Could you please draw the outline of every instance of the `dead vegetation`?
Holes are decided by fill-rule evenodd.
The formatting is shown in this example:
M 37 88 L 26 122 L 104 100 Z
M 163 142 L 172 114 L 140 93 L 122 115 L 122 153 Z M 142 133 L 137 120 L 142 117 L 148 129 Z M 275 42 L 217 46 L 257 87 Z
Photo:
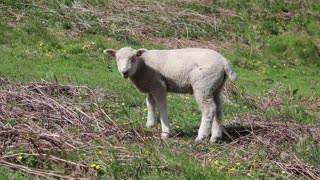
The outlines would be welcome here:
M 133 131 L 124 128 L 114 122 L 98 105 L 99 94 L 84 86 L 61 85 L 56 83 L 44 83 L 20 84 L 12 83 L 6 79 L 0 79 L 1 85 L 0 92 L 0 163 L 2 167 L 23 171 L 27 173 L 43 177 L 50 176 L 64 178 L 69 178 L 69 175 L 75 178 L 96 178 L 96 172 L 91 169 L 89 162 L 80 159 L 72 160 L 65 157 L 64 153 L 86 153 L 95 156 L 99 156 L 97 151 L 106 149 L 115 151 L 120 160 L 129 161 L 135 157 L 123 147 L 109 144 L 100 147 L 97 143 L 100 139 L 108 140 L 116 138 L 122 141 L 141 142 L 141 137 L 134 135 Z M 22 163 L 24 157 L 33 157 L 34 162 Z M 58 166 L 60 170 L 55 170 L 52 166 Z
M 201 161 L 208 166 L 213 166 L 221 171 L 236 175 L 239 173 L 245 173 L 249 176 L 253 173 L 252 168 L 256 167 L 254 171 L 266 174 L 268 176 L 298 179 L 302 177 L 308 179 L 319 179 L 320 167 L 306 162 L 301 156 L 298 156 L 294 146 L 297 145 L 305 145 L 310 142 L 312 148 L 319 148 L 320 130 L 320 126 L 311 126 L 273 122 L 274 121 L 266 122 L 256 117 L 248 115 L 241 126 L 233 124 L 226 127 L 233 140 L 228 143 L 218 146 L 218 148 L 205 153 L 196 152 L 192 154 L 193 156 Z M 308 152 L 310 156 L 318 156 L 314 153 L 320 152 Z
M 112 164 L 113 157 L 123 163 L 128 163 L 135 159 L 139 159 L 141 155 L 130 151 L 121 144 L 124 143 L 143 143 L 147 137 L 153 136 L 156 132 L 145 131 L 141 129 L 133 128 L 130 124 L 122 125 L 115 122 L 100 106 L 100 101 L 105 98 L 112 98 L 112 96 L 83 86 L 62 85 L 57 83 L 35 83 L 27 84 L 13 83 L 6 79 L 0 79 L 0 165 L 7 168 L 23 171 L 38 177 L 77 178 L 98 178 L 98 171 L 93 168 L 90 160 L 78 158 L 71 158 L 65 155 L 86 153 L 85 154 L 98 157 L 104 155 L 105 166 Z M 275 120 L 265 121 L 255 114 L 241 114 L 242 124 L 230 124 L 225 127 L 228 135 L 223 144 L 217 145 L 215 150 L 190 152 L 191 155 L 208 166 L 213 166 L 213 160 L 217 160 L 223 156 L 229 163 L 239 161 L 249 165 L 241 170 L 242 173 L 249 173 L 253 167 L 259 165 L 259 171 L 271 176 L 277 177 L 319 179 L 320 167 L 309 164 L 299 157 L 290 146 L 307 142 L 317 146 L 320 138 L 320 127 L 295 124 L 282 123 Z M 251 100 L 264 109 L 268 107 L 278 108 L 266 98 Z M 245 97 L 234 84 L 228 84 L 225 89 L 225 93 L 232 94 Z M 226 168 L 232 165 L 225 164 L 220 170 L 234 175 L 237 171 L 230 171 Z M 280 102 L 284 101 L 279 95 L 275 96 L 276 92 L 268 92 Z M 105 152 L 110 151 L 115 152 L 115 157 Z M 114 141 L 122 142 L 115 146 Z M 187 142 L 178 141 L 183 144 Z M 280 169 L 284 174 L 279 173 Z M 30 159 L 27 163 L 25 159 Z
M 229 47 L 234 41 L 229 38 L 228 41 L 223 37 L 219 39 L 211 34 L 221 31 L 222 26 L 228 25 L 222 22 L 223 18 L 232 17 L 236 17 L 241 18 L 235 11 L 224 9 L 220 7 L 212 5 L 216 12 L 214 13 L 203 13 L 184 7 L 184 2 L 180 1 L 173 3 L 169 1 L 118 1 L 100 2 L 99 6 L 85 1 L 74 1 L 70 4 L 57 2 L 52 3 L 44 2 L 17 3 L 17 7 L 27 7 L 25 13 L 20 14 L 13 11 L 8 12 L 12 16 L 11 23 L 14 27 L 17 22 L 25 21 L 33 15 L 28 13 L 29 9 L 35 9 L 40 13 L 54 15 L 66 30 L 64 33 L 65 37 L 72 38 L 82 36 L 89 29 L 95 27 L 99 27 L 101 31 L 108 36 L 114 37 L 119 40 L 125 40 L 129 42 L 133 39 L 145 40 L 143 42 L 153 42 L 158 45 L 162 45 L 166 42 L 166 46 L 171 48 L 194 47 L 202 47 L 211 48 L 217 50 Z M 202 1 L 196 4 L 204 8 L 208 2 Z M 40 22 L 46 22 L 47 20 L 41 16 L 38 16 Z M 192 4 L 194 2 L 187 2 Z
M 245 173 L 251 177 L 251 168 L 258 166 L 260 167 L 254 171 L 259 171 L 269 176 L 298 179 L 300 178 L 311 179 L 320 179 L 320 166 L 308 163 L 301 154 L 317 158 L 319 156 L 320 138 L 320 125 L 305 125 L 293 123 L 290 117 L 282 116 L 275 117 L 267 119 L 259 114 L 268 110 L 279 109 L 286 104 L 293 101 L 295 92 L 286 90 L 282 92 L 279 88 L 270 90 L 262 97 L 251 96 L 242 92 L 233 84 L 227 84 L 224 89 L 226 94 L 240 96 L 248 101 L 254 108 L 258 109 L 258 113 L 253 111 L 248 113 L 239 114 L 237 118 L 239 121 L 235 123 L 230 123 L 225 126 L 225 137 L 224 141 L 229 142 L 218 146 L 218 148 L 207 152 L 196 152 L 191 155 L 200 160 L 205 164 L 209 166 L 214 166 L 221 171 L 227 172 L 235 175 L 240 172 Z M 311 110 L 315 115 L 314 119 L 318 119 L 316 112 L 320 110 L 318 104 L 318 98 L 312 98 L 308 99 L 304 98 L 294 102 L 305 104 L 305 108 Z M 240 167 L 240 164 L 247 164 L 248 167 Z M 219 163 L 219 159 L 225 161 L 223 164 Z M 302 150 L 297 147 L 306 148 Z M 234 166 L 239 166 L 235 170 Z

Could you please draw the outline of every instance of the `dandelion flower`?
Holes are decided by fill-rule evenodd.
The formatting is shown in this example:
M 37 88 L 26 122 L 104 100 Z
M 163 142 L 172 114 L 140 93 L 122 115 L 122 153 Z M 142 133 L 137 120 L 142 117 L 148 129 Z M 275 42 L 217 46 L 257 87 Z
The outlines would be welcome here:
M 237 169 L 233 167 L 230 169 L 228 170 L 231 172 L 236 170 Z
M 220 160 L 215 160 L 214 163 L 216 165 L 218 165 L 219 161 Z
M 18 160 L 22 160 L 23 158 L 22 154 L 21 156 L 20 154 L 17 158 Z
M 98 165 L 97 164 L 93 164 L 95 163 L 91 164 L 91 167 L 94 168 Z
M 100 165 L 96 165 L 95 168 L 97 170 L 99 170 L 101 168 Z
M 285 174 L 287 172 L 283 170 L 282 172 L 281 170 L 281 174 Z

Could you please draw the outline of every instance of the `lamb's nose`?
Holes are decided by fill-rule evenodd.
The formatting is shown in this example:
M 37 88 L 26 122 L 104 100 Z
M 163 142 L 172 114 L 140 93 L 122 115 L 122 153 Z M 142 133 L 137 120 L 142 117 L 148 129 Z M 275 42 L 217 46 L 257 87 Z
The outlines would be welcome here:
M 122 73 L 125 78 L 129 77 L 128 76 L 128 71 L 123 71 Z

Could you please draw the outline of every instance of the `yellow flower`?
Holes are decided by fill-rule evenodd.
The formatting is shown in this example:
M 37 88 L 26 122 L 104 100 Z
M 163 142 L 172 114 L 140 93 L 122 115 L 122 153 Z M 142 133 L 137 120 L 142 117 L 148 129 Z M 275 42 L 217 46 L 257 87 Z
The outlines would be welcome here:
M 100 154 L 104 153 L 102 151 L 98 151 L 99 155 Z
M 96 165 L 95 168 L 97 170 L 101 169 L 100 168 L 100 165 Z
M 93 164 L 95 163 L 91 164 L 91 167 L 94 168 L 98 165 L 97 164 Z
M 188 96 L 186 96 L 185 99 L 190 99 L 190 97 Z
M 123 103 L 120 105 L 125 106 L 125 103 Z
M 240 166 L 242 164 L 238 162 L 234 164 L 238 165 L 236 166 Z
M 218 165 L 219 161 L 220 160 L 215 160 L 214 163 L 216 165 Z
M 282 172 L 281 170 L 281 174 L 285 174 L 287 172 L 283 170 Z
M 231 172 L 237 170 L 233 167 L 230 169 L 228 170 Z
M 176 128 L 179 129 L 180 128 L 177 124 Z
M 22 160 L 23 158 L 22 154 L 21 156 L 20 154 L 17 158 L 18 160 Z

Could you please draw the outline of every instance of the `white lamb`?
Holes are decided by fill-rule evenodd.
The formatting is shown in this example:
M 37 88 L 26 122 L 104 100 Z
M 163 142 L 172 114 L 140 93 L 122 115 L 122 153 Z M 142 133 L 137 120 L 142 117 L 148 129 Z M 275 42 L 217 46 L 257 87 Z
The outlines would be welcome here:
M 110 49 L 104 50 L 104 53 L 115 58 L 119 71 L 124 78 L 129 78 L 140 92 L 148 94 L 146 100 L 148 113 L 147 118 L 147 127 L 149 128 L 156 125 L 155 111 L 157 107 L 160 114 L 160 118 L 162 130 L 161 139 L 169 138 L 170 128 L 167 111 L 167 92 L 180 93 L 193 93 L 202 113 L 201 123 L 196 141 L 200 141 L 207 137 L 210 133 L 211 127 L 211 136 L 210 141 L 214 142 L 222 136 L 222 129 L 221 124 L 223 113 L 223 102 L 220 94 L 227 76 L 233 81 L 236 81 L 237 75 L 227 60 L 220 54 L 212 50 L 208 49 L 193 48 L 170 50 L 150 50 L 142 49 L 136 50 L 128 47 L 124 47 L 117 51 Z

